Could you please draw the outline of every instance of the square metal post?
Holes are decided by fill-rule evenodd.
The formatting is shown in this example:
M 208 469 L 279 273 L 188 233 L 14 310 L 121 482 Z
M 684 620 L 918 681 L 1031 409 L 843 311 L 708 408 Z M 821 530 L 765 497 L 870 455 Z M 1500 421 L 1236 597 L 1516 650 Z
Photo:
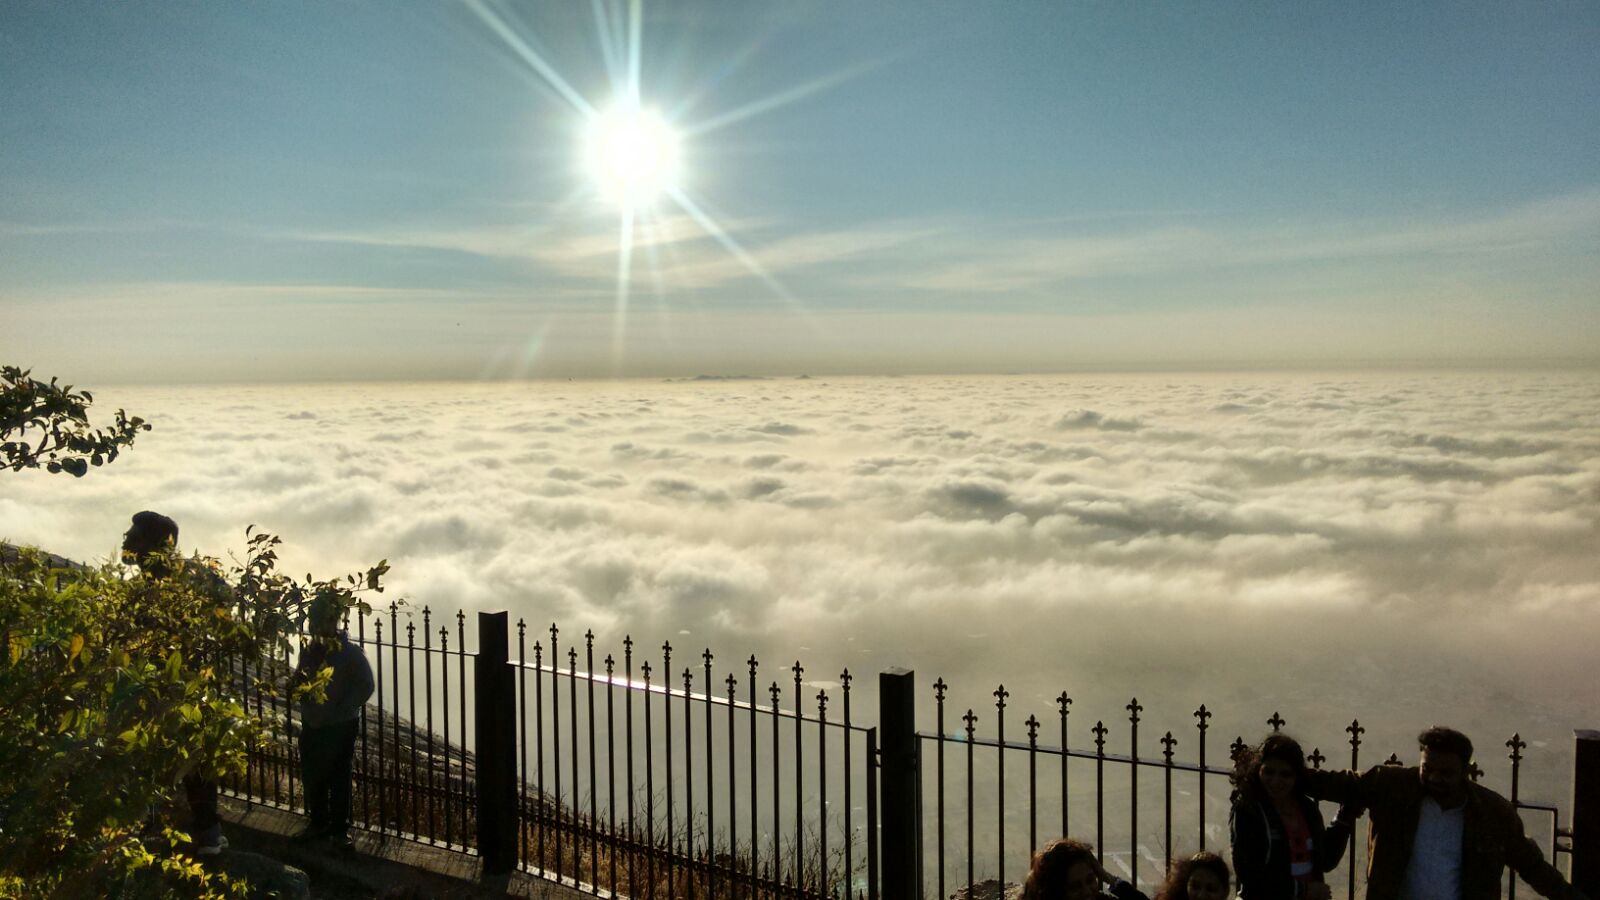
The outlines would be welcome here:
M 1571 883 L 1592 898 L 1600 897 L 1600 730 L 1576 730 L 1575 745 L 1571 837 L 1572 852 Z
M 516 866 L 517 830 L 520 826 L 517 815 L 519 786 L 516 781 L 516 724 L 515 681 L 509 661 L 508 613 L 502 611 L 478 613 L 479 651 L 475 659 L 475 721 L 477 812 L 477 844 L 486 876 L 511 872 Z
M 921 828 L 919 750 L 915 724 L 915 696 L 914 671 L 894 668 L 880 673 L 879 696 L 882 737 L 881 755 L 882 839 L 880 845 L 883 900 L 920 900 L 920 872 Z

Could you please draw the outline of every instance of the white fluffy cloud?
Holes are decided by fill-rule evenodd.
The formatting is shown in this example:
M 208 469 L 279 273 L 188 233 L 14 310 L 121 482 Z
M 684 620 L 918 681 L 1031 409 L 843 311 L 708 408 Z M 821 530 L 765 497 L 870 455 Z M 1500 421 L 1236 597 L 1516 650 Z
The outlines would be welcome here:
M 1000 679 L 1037 712 L 1064 686 L 1109 720 L 1132 693 L 1177 730 L 1200 702 L 1235 712 L 1242 731 L 1279 706 L 1327 746 L 1352 715 L 1395 733 L 1439 714 L 1481 729 L 1520 728 L 1561 744 L 1595 702 L 1594 621 L 1599 620 L 1600 378 L 1585 374 L 1495 375 L 1011 377 L 133 389 L 101 392 L 100 400 L 147 416 L 157 428 L 113 466 L 79 481 L 28 474 L 8 476 L 0 502 L 0 536 L 83 558 L 105 558 L 134 510 L 156 508 L 180 520 L 184 547 L 225 555 L 252 523 L 285 536 L 289 567 L 325 575 L 389 558 L 393 594 L 436 609 L 508 607 L 534 624 L 558 621 L 616 644 L 626 630 L 657 647 L 663 639 L 786 663 L 800 655 L 819 681 L 897 663 L 952 681 L 975 706 Z

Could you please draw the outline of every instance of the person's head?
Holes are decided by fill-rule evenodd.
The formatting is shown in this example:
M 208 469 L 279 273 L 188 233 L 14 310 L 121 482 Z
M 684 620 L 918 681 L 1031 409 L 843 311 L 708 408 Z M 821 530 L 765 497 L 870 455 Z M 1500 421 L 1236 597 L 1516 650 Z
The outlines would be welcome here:
M 1462 796 L 1473 751 L 1471 740 L 1461 732 L 1441 726 L 1433 726 L 1420 733 L 1418 737 L 1421 753 L 1419 772 L 1425 791 L 1443 806 L 1452 806 Z
M 1232 874 L 1227 871 L 1227 864 L 1220 856 L 1201 849 L 1197 854 L 1173 864 L 1173 869 L 1154 900 L 1226 900 L 1230 893 L 1229 884 Z
M 124 560 L 134 562 L 149 574 L 162 574 L 151 570 L 158 568 L 165 570 L 151 558 L 153 554 L 170 554 L 175 551 L 179 531 L 177 523 L 169 517 L 153 511 L 146 510 L 133 514 L 131 527 L 125 532 L 121 549 Z
M 1257 747 L 1245 750 L 1237 760 L 1233 777 L 1236 789 L 1245 794 L 1276 802 L 1280 802 L 1299 793 L 1299 782 L 1307 767 L 1304 752 L 1297 740 L 1280 733 L 1268 735 Z
M 329 594 L 319 594 L 312 602 L 307 612 L 307 625 L 309 633 L 315 638 L 329 638 L 337 635 L 343 610 L 337 600 Z
M 1035 853 L 1022 892 L 1022 900 L 1091 900 L 1100 894 L 1099 868 L 1094 848 L 1085 842 L 1063 837 L 1046 844 Z
M 1157 900 L 1226 900 L 1230 894 L 1230 884 L 1231 874 L 1227 864 L 1219 854 L 1202 851 L 1174 864 L 1167 880 L 1157 896 Z

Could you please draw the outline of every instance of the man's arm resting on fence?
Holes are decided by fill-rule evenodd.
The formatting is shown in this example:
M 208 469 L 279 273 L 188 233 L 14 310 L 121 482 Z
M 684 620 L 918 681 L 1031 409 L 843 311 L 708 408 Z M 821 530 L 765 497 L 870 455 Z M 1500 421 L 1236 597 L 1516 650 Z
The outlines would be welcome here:
M 1544 858 L 1542 852 L 1536 843 L 1525 835 L 1523 824 L 1519 815 L 1513 810 L 1507 823 L 1509 832 L 1505 853 L 1508 866 L 1530 886 L 1543 896 L 1560 900 L 1589 900 L 1581 891 L 1570 885 L 1556 867 Z

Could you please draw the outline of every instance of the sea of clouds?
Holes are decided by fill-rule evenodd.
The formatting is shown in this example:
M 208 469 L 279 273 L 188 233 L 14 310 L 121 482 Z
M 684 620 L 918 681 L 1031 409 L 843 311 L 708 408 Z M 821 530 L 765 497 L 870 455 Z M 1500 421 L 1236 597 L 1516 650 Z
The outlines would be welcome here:
M 134 510 L 156 508 L 181 522 L 184 550 L 240 551 L 249 523 L 284 536 L 286 567 L 323 576 L 390 560 L 389 596 L 438 610 L 507 608 L 530 623 L 530 641 L 558 621 L 565 640 L 592 628 L 603 652 L 631 633 L 641 650 L 671 639 L 682 661 L 712 647 L 721 672 L 756 653 L 767 676 L 786 682 L 798 658 L 810 684 L 833 690 L 844 666 L 861 677 L 895 664 L 950 683 L 952 703 L 984 711 L 1004 681 L 1016 718 L 1054 713 L 1053 697 L 1067 689 L 1085 730 L 1098 717 L 1114 723 L 1137 694 L 1151 729 L 1189 736 L 1199 703 L 1217 711 L 1219 731 L 1257 736 L 1276 709 L 1312 744 L 1342 747 L 1343 726 L 1358 715 L 1379 747 L 1409 756 L 1415 727 L 1441 719 L 1476 731 L 1490 765 L 1514 729 L 1546 755 L 1536 782 L 1560 790 L 1573 727 L 1597 727 L 1600 621 L 1600 375 L 1558 372 L 947 377 L 132 388 L 100 391 L 99 406 L 122 406 L 155 424 L 121 460 L 80 480 L 34 473 L 7 475 L 0 493 L 0 537 L 91 560 L 109 557 Z

